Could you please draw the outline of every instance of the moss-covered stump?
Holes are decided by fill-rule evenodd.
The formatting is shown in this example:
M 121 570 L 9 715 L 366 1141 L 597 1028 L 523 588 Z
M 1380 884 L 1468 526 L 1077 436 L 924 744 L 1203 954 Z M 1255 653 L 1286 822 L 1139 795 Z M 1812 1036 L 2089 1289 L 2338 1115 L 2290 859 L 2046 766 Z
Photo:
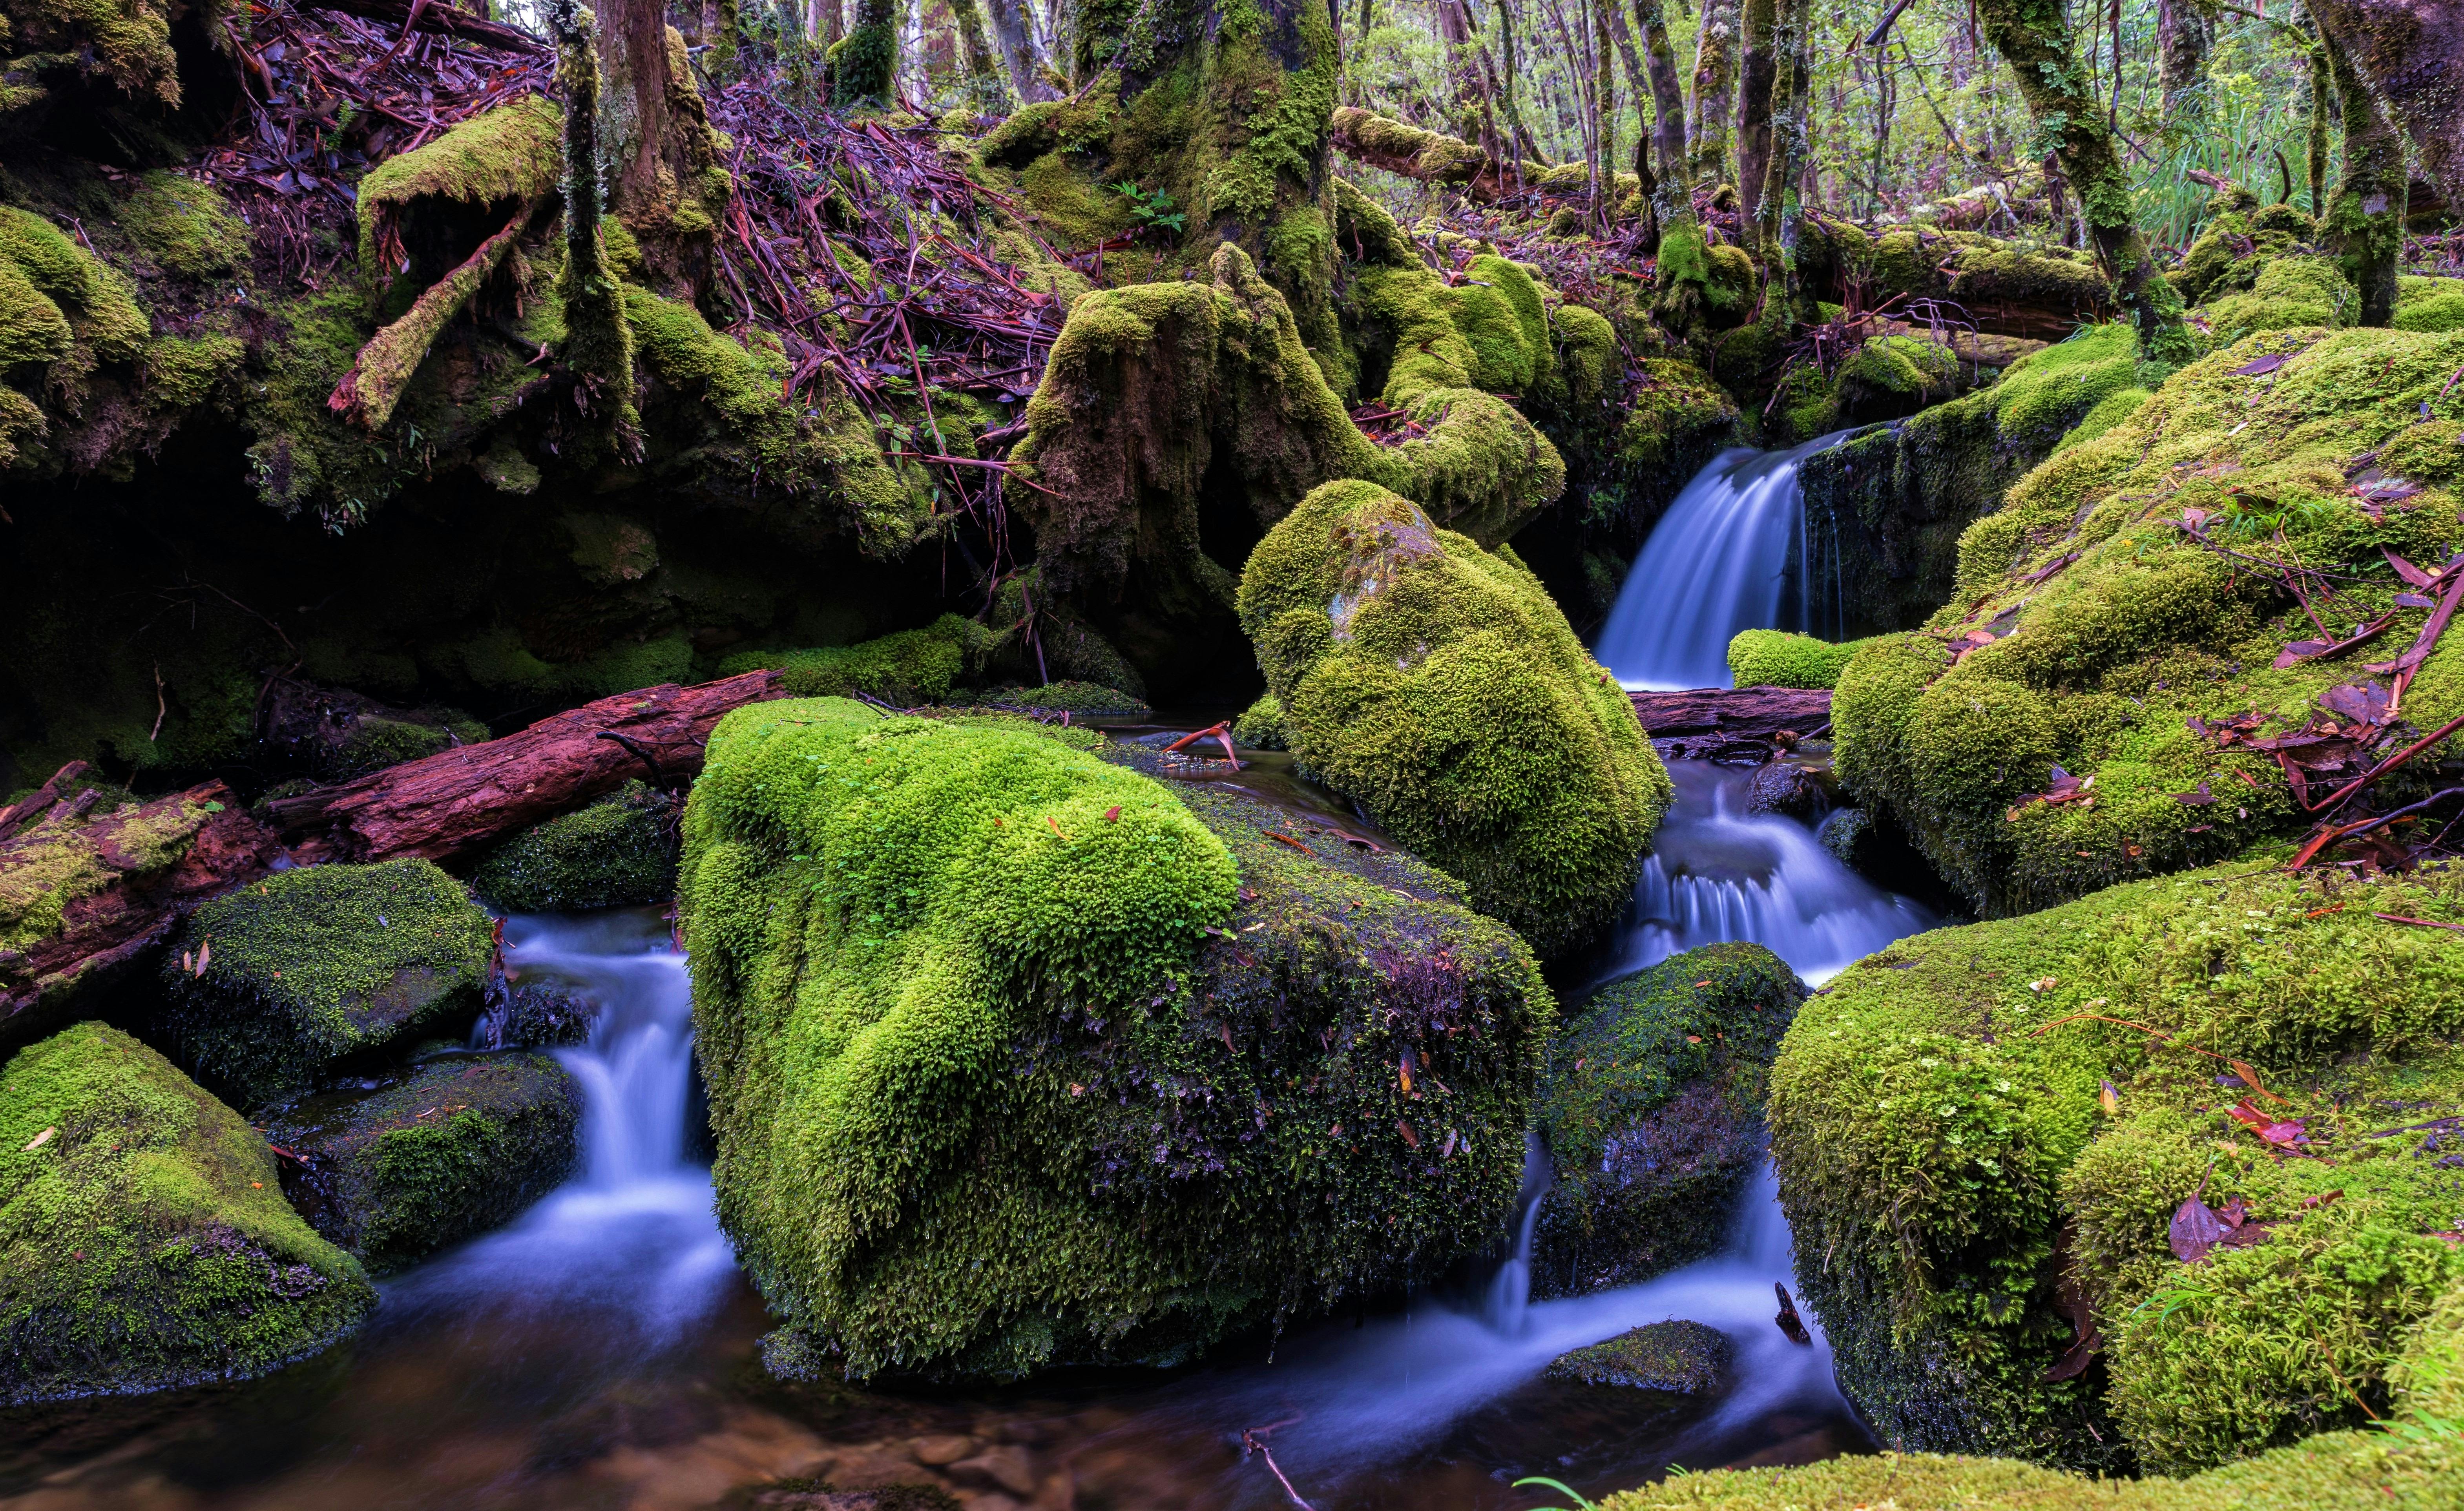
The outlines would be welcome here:
M 508 1053 L 441 1057 L 372 1089 L 356 1087 L 308 1098 L 267 1126 L 267 1137 L 300 1158 L 283 1165 L 284 1191 L 317 1231 L 379 1274 L 406 1266 L 443 1247 L 496 1227 L 568 1178 L 580 1159 L 581 1087 L 556 1061 L 541 1053 Z
M 1528 952 L 1508 930 L 1463 909 L 1447 880 L 1409 861 L 1297 828 L 1263 805 L 1166 786 L 1083 752 L 1097 736 L 1014 720 L 885 718 L 847 701 L 813 700 L 743 709 L 720 725 L 688 810 L 682 905 L 715 1134 L 719 1212 L 748 1272 L 793 1332 L 852 1372 L 1012 1377 L 1064 1362 L 1182 1362 L 1226 1333 L 1397 1286 L 1501 1237 L 1518 1184 L 1530 1091 L 1554 1008 Z
M 490 854 L 473 874 L 473 887 L 490 906 L 508 912 L 561 911 L 666 902 L 673 895 L 678 853 L 674 799 L 636 780 L 600 802 L 529 829 Z
M 90 1395 L 138 1393 L 262 1374 L 325 1348 L 353 1330 L 377 1300 L 359 1263 L 310 1230 L 282 1199 L 274 1157 L 259 1135 L 152 1049 L 103 1024 L 83 1023 L 17 1053 L 0 1072 L 0 1399 L 10 1405 Z
M 429 862 L 404 860 L 370 865 L 325 865 L 284 872 L 207 904 L 189 920 L 161 968 L 167 999 L 161 1025 L 193 1073 L 250 1109 L 307 1090 L 334 1065 L 462 1027 L 478 1004 L 492 952 L 492 925 L 458 884 Z
M 1804 988 L 1780 958 L 1757 944 L 1706 946 L 1610 982 L 1578 1007 L 1554 1045 L 1535 1116 L 1557 1172 L 1535 1225 L 1531 1276 L 1534 1296 L 1573 1295 L 1639 1281 L 1716 1251 L 1729 1225 L 1736 1198 L 1763 1151 L 1761 1103 L 1766 1073 Z
M 1831 643 L 1810 636 L 1771 629 L 1748 629 L 1733 637 L 1726 654 L 1735 688 L 1771 687 L 1809 690 L 1834 690 L 1842 669 L 1862 642 Z
M 1997 509 L 2007 490 L 2058 448 L 2109 428 L 2145 399 L 2132 330 L 2124 323 L 2095 326 L 2014 363 L 1990 386 L 1859 434 L 1800 462 L 1813 580 L 1834 585 L 1845 624 L 1862 631 L 1906 629 L 1939 609 L 1953 592 L 1960 535 L 1973 520 Z
M 2123 880 L 2210 863 L 2308 828 L 2281 769 L 2266 752 L 2221 744 L 2190 722 L 2259 713 L 2268 732 L 2300 728 L 2330 689 L 2372 680 L 2371 658 L 2403 654 L 2431 612 L 2397 603 L 2410 590 L 2382 551 L 2434 567 L 2455 547 L 2456 481 L 2464 476 L 2464 389 L 2448 382 L 2464 361 L 2464 336 L 2359 330 L 2281 332 L 2252 339 L 2182 371 L 2107 433 L 2057 452 L 2012 491 L 2008 503 L 1963 533 L 1955 593 L 1925 631 L 1871 641 L 1842 672 L 1834 704 L 1840 777 L 1853 791 L 1886 803 L 1947 880 L 1979 908 L 2001 913 L 2040 907 Z M 2391 610 L 2384 637 L 2360 651 L 2277 663 L 2319 630 L 2277 576 L 2229 555 L 2253 551 L 2342 566 L 2337 613 L 2358 620 Z M 2464 640 L 2449 633 L 2419 666 L 2387 734 L 2364 742 L 2379 753 L 2464 711 Z M 2442 753 L 2431 752 L 2387 780 L 2382 796 L 2428 796 Z M 2057 766 L 2096 785 L 2086 800 L 2037 803 Z M 2386 503 L 2357 494 L 2354 480 L 2392 479 Z
M 1673 1320 L 1639 1326 L 1607 1340 L 1559 1356 L 1545 1367 L 1544 1375 L 1580 1384 L 1706 1396 L 1722 1389 L 1728 1379 L 1735 1352 L 1732 1341 L 1721 1330 L 1692 1321 Z
M 1486 551 L 1375 483 L 1333 483 L 1314 491 L 1253 552 L 1241 584 L 1241 617 L 1285 717 L 1293 755 L 1415 852 L 1468 882 L 1476 907 L 1512 923 L 1545 955 L 1579 947 L 1622 909 L 1643 850 L 1670 797 L 1669 780 L 1622 691 L 1583 649 L 1538 581 L 1508 550 Z
M 961 681 L 981 668 L 991 637 L 981 626 L 953 614 L 944 614 L 926 627 L 896 632 L 854 645 L 796 649 L 740 651 L 722 659 L 717 669 L 721 677 L 762 668 L 780 670 L 785 690 L 793 695 L 836 697 L 861 694 L 908 707 L 943 701 Z
M 2439 1296 L 2464 1281 L 2464 1239 L 2451 1152 L 2464 1102 L 2464 957 L 2448 931 L 2381 918 L 2464 918 L 2464 876 L 2445 871 L 2366 881 L 2323 880 L 2237 866 L 2122 886 L 2042 913 L 1910 937 L 1853 968 L 1800 1010 L 1771 1074 L 1768 1116 L 1804 1296 L 1824 1321 L 1843 1390 L 1892 1447 L 2010 1455 L 2082 1467 L 2195 1470 L 2387 1412 L 2391 1371 Z M 2176 1210 L 2196 1193 L 2218 1215 L 2199 1250 L 2171 1249 Z

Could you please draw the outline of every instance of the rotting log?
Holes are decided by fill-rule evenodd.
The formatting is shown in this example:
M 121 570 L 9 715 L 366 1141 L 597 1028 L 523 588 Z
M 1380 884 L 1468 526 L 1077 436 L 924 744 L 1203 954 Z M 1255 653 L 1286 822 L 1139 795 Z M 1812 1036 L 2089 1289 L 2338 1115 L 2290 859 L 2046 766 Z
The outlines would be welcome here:
M 1805 736 L 1829 723 L 1832 693 L 1828 690 L 1768 688 L 1718 689 L 1630 692 L 1639 719 L 1653 739 L 1712 735 L 1740 739 L 1767 739 L 1785 731 Z
M 545 42 L 524 32 L 454 6 L 439 4 L 412 4 L 406 0 L 302 0 L 301 8 L 336 11 L 376 21 L 401 25 L 407 22 L 409 29 L 437 34 L 453 35 L 500 50 L 544 54 L 550 50 Z
M 631 776 L 674 783 L 699 773 L 706 741 L 720 717 L 736 708 L 783 695 L 777 671 L 758 671 L 692 687 L 667 685 L 599 700 L 497 739 L 448 750 L 341 784 L 269 802 L 253 815 L 218 781 L 92 818 L 65 791 L 82 772 L 74 762 L 33 797 L 0 816 L 0 1049 L 27 1041 L 55 1028 L 87 988 L 104 982 L 155 948 L 196 905 L 286 866 L 327 860 L 449 859 L 467 854 L 620 787 Z

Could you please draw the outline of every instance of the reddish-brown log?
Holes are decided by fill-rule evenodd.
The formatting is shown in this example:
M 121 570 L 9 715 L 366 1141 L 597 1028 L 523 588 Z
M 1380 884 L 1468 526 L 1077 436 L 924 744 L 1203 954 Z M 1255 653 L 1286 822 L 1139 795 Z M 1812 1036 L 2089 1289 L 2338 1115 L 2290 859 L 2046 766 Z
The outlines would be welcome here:
M 1705 689 L 1671 691 L 1635 691 L 1630 694 L 1643 728 L 1655 739 L 1706 735 L 1766 739 L 1785 730 L 1807 736 L 1830 722 L 1831 692 L 1769 687 L 1731 690 Z

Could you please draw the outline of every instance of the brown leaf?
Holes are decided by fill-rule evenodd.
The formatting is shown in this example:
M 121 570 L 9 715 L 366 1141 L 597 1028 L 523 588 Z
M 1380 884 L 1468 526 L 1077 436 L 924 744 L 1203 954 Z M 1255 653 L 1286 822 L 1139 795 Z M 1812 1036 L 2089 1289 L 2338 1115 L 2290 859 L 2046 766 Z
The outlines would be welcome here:
M 2319 703 L 2330 712 L 2348 721 L 2368 726 L 2383 726 L 2389 721 L 2389 696 L 2387 689 L 2375 680 L 2339 685 L 2320 696 Z M 2426 600 L 2421 606 L 2429 606 Z
M 2168 1248 L 2183 1263 L 2195 1264 L 2204 1260 L 2212 1247 L 2223 1240 L 2232 1230 L 2219 1215 L 2194 1194 L 2176 1209 L 2168 1225 Z
M 2174 800 L 2185 805 L 2201 806 L 2212 804 L 2216 800 L 2211 790 L 2208 782 L 2204 780 L 2191 792 L 2173 794 Z
M 2280 1105 L 2288 1105 L 2285 1099 L 2268 1090 L 2255 1070 L 2247 1062 L 2230 1059 L 2227 1062 L 2246 1087 Z M 2331 909 L 2322 911 L 2335 910 Z
M 1419 1139 L 1408 1123 L 1397 1119 L 1397 1128 L 1409 1148 L 1416 1149 L 1419 1147 Z
M 2263 376 L 2274 372 L 2287 363 L 2291 359 L 2286 355 L 2265 355 L 2257 358 L 2232 371 L 2232 375 L 2253 377 Z
M 28 1143 L 22 1147 L 21 1152 L 30 1152 L 41 1147 L 52 1139 L 56 1132 L 56 1125 L 45 1128 L 39 1132 Z
M 2325 1206 L 2340 1198 L 2343 1193 L 2341 1188 L 2304 1197 L 2300 1204 L 2303 1209 L 2308 1210 Z

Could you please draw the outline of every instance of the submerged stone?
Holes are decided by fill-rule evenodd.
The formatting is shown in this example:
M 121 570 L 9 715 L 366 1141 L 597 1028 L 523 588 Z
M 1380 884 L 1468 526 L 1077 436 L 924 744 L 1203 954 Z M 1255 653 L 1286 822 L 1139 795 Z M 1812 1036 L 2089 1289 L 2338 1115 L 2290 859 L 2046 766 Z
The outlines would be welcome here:
M 1672 1320 L 1639 1326 L 1602 1342 L 1560 1355 L 1544 1369 L 1546 1376 L 1590 1385 L 1709 1396 L 1728 1384 L 1735 1352 L 1733 1342 L 1723 1331 L 1693 1321 Z
M 1765 1075 L 1805 988 L 1783 961 L 1760 945 L 1732 943 L 1703 947 L 1610 982 L 1578 1008 L 1551 1048 L 1550 1071 L 1534 1111 L 1557 1172 L 1535 1222 L 1531 1278 L 1534 1297 L 1574 1295 L 1636 1282 L 1716 1251 L 1730 1225 L 1739 1193 L 1763 1151 L 1761 1103 Z
M 133 1394 L 263 1374 L 325 1348 L 354 1330 L 377 1299 L 358 1262 L 313 1232 L 283 1200 L 274 1156 L 258 1134 L 156 1052 L 116 1029 L 85 1022 L 19 1052 L 0 1071 L 0 1402 L 12 1405 L 100 1394 Z
M 407 859 L 371 865 L 324 865 L 283 872 L 210 902 L 192 915 L 160 972 L 168 1000 L 160 1024 L 193 1072 L 250 1108 L 307 1090 L 338 1063 L 462 1027 L 477 1007 L 492 953 L 492 925 L 458 884 L 429 862 Z
M 546 1054 L 446 1055 L 371 1087 L 333 1091 L 306 1100 L 267 1126 L 267 1136 L 298 1158 L 284 1165 L 284 1190 L 317 1231 L 359 1259 L 374 1274 L 399 1269 L 452 1243 L 497 1227 L 569 1177 L 578 1162 L 583 1093 L 571 1075 Z

